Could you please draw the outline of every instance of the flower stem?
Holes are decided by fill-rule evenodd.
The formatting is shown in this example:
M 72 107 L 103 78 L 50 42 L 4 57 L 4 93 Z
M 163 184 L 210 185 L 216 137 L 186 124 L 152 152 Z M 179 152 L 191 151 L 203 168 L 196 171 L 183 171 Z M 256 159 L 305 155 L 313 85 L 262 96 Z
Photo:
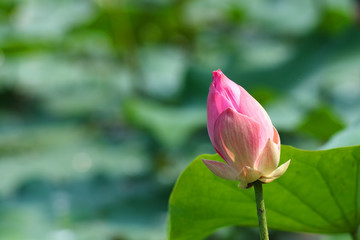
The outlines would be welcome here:
M 259 225 L 260 239 L 263 240 L 269 240 L 268 230 L 267 225 L 265 207 L 263 195 L 262 183 L 260 181 L 256 181 L 254 184 L 255 196 L 257 209 L 257 213 Z

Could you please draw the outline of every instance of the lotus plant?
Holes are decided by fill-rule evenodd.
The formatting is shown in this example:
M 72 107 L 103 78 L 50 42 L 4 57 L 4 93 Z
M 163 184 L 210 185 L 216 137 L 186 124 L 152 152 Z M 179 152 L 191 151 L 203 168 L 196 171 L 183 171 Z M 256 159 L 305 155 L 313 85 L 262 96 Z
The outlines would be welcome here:
M 278 167 L 280 156 L 280 138 L 267 113 L 264 109 L 246 90 L 229 79 L 219 70 L 213 72 L 213 81 L 211 84 L 207 101 L 207 126 L 210 139 L 217 153 L 224 159 L 225 163 L 217 161 L 202 159 L 206 166 L 217 176 L 229 180 L 238 181 L 239 188 L 249 188 L 254 185 L 257 200 L 261 203 L 262 193 L 262 183 L 268 183 L 280 177 L 287 169 L 290 163 L 290 160 Z M 258 208 L 258 218 L 263 217 L 266 225 L 265 210 L 263 216 L 259 215 L 262 210 Z M 262 239 L 267 239 L 266 236 L 262 237 Z

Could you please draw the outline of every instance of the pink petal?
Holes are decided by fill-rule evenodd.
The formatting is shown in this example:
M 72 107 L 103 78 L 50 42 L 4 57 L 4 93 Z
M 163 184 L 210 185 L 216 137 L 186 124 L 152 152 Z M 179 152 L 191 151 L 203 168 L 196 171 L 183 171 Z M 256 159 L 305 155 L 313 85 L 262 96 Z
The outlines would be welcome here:
M 284 174 L 288 168 L 291 160 L 289 160 L 280 166 L 278 168 L 268 175 L 264 176 L 262 176 L 259 180 L 265 183 L 268 183 L 278 178 Z
M 228 108 L 232 108 L 231 104 L 228 100 L 224 98 L 224 96 L 219 93 L 212 84 L 210 88 L 210 89 L 207 102 L 207 126 L 210 139 L 214 146 L 214 128 L 215 122 L 219 115 L 223 112 Z
M 264 148 L 256 161 L 255 165 L 256 169 L 260 171 L 263 175 L 267 175 L 271 173 L 275 170 L 279 163 L 280 157 L 280 151 L 277 144 L 275 143 L 270 139 L 269 138 Z
M 234 169 L 228 165 L 224 163 L 216 161 L 203 159 L 202 160 L 211 172 L 212 172 L 219 177 L 224 179 L 231 180 L 238 180 L 239 176 L 239 172 Z
M 213 72 L 213 81 L 210 87 L 207 102 L 207 126 L 210 139 L 213 142 L 214 135 L 213 130 L 215 122 L 219 115 L 228 108 L 234 108 L 234 105 L 237 105 L 240 100 L 240 89 L 238 85 L 229 79 L 222 73 L 220 69 Z
M 279 151 L 281 147 L 279 134 L 278 133 L 275 127 L 273 127 L 274 136 L 273 138 L 273 142 L 274 142 L 278 145 Z
M 213 72 L 213 84 L 215 89 L 229 101 L 232 106 L 236 106 L 239 104 L 240 100 L 240 90 L 239 85 L 229 79 L 224 75 L 220 69 L 217 69 L 219 70 Z
M 246 166 L 253 167 L 256 159 L 257 159 L 259 151 L 259 124 L 250 118 L 236 112 L 232 109 L 228 107 L 218 118 L 215 123 L 214 130 L 214 146 L 221 154 L 229 165 L 240 171 Z
M 274 134 L 273 125 L 270 118 L 267 113 L 264 109 L 246 90 L 239 86 L 240 90 L 240 102 L 235 108 L 238 112 L 251 118 L 257 122 L 259 124 L 260 128 L 260 145 L 262 149 L 265 145 L 268 138 L 272 139 L 274 138 Z
M 247 166 L 246 165 L 240 173 L 239 180 L 240 181 L 238 186 L 241 188 L 248 188 L 250 183 L 252 183 L 259 179 L 261 175 L 261 172 L 253 168 Z
M 275 134 L 271 120 L 264 109 L 247 91 L 226 77 L 219 68 L 219 70 L 213 72 L 213 81 L 210 88 L 208 99 L 208 128 L 210 139 L 214 138 L 213 127 L 217 117 L 227 108 L 234 108 L 238 112 L 250 118 L 259 123 L 260 129 L 260 145 L 262 149 L 264 147 L 268 138 L 272 139 L 280 145 L 280 141 L 275 141 L 275 138 L 279 139 L 277 132 Z

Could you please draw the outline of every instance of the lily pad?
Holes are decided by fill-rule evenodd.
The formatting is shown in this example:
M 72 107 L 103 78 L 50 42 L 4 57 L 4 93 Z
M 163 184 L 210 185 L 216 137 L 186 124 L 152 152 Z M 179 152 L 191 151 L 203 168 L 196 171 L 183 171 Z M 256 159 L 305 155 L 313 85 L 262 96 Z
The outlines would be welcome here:
M 281 163 L 291 158 L 290 167 L 284 175 L 270 184 L 264 185 L 264 194 L 269 228 L 286 231 L 317 233 L 328 233 L 326 234 L 352 232 L 359 226 L 360 220 L 360 170 L 360 146 L 349 147 L 320 151 L 306 151 L 282 145 Z M 247 226 L 257 226 L 257 220 L 255 202 L 253 189 L 242 190 L 237 187 L 237 182 L 221 179 L 210 172 L 202 162 L 201 158 L 223 161 L 216 153 L 215 155 L 202 155 L 196 158 L 185 170 L 179 178 L 172 192 L 169 203 L 170 220 L 169 239 L 179 239 L 183 240 L 190 239 L 202 239 L 221 227 L 232 225 Z

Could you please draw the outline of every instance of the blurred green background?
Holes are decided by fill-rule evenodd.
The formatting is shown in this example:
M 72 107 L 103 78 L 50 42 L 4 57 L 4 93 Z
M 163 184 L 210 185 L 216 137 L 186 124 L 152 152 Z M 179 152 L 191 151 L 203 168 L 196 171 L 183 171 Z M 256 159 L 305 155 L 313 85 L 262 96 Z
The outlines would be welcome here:
M 78 0 L 0 0 L 0 239 L 13 240 L 153 240 L 166 239 L 167 201 L 178 174 L 200 153 L 214 153 L 206 129 L 206 100 L 213 70 L 220 68 L 228 77 L 244 87 L 265 107 L 279 132 L 283 143 L 306 149 L 315 149 L 360 144 L 360 33 L 356 2 L 350 0 Z M 210 239 L 257 239 L 257 229 L 231 227 L 217 231 Z M 272 239 L 331 239 L 313 235 L 294 235 L 272 231 Z

